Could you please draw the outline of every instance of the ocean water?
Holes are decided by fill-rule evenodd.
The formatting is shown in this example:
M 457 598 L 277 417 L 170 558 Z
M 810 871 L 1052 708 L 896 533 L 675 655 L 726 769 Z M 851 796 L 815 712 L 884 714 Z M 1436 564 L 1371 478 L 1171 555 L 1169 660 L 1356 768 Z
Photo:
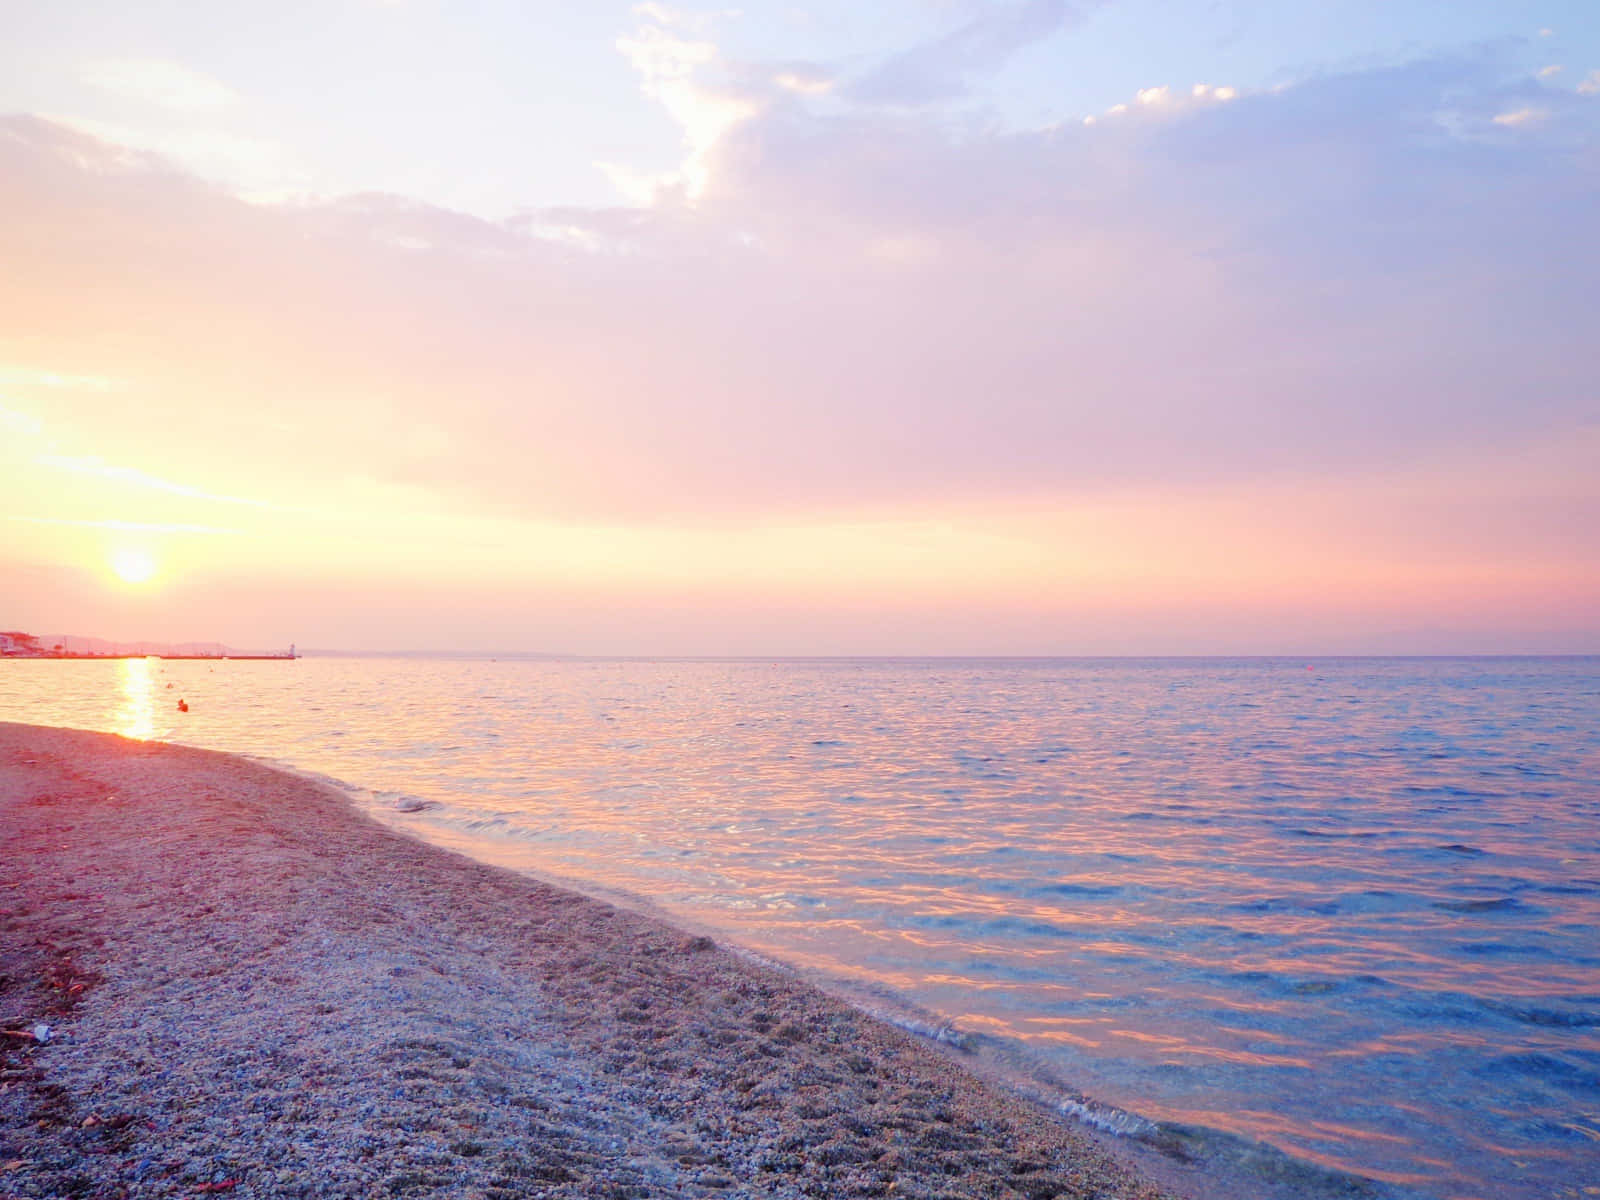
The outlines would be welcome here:
M 100 729 L 257 755 L 346 781 L 376 814 L 426 839 L 609 893 L 642 897 L 671 916 L 931 1022 L 1136 1115 L 1260 1139 L 1306 1161 L 1449 1200 L 1594 1196 L 1600 1186 L 1600 659 L 547 661 L 392 657 L 267 663 L 0 662 L 0 718 Z

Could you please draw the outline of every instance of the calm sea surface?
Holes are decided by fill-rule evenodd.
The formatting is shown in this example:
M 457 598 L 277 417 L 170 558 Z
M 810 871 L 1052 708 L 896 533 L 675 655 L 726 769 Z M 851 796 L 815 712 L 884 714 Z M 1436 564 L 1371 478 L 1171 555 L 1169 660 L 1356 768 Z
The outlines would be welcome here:
M 349 782 L 373 811 L 421 836 L 488 859 L 643 897 L 678 918 L 895 1006 L 909 1003 L 1110 1103 L 1154 1119 L 1192 1123 L 1267 1141 L 1304 1159 L 1448 1198 L 1583 1197 L 1600 1188 L 1600 660 L 565 661 L 311 658 L 292 663 L 0 662 L 0 718 L 101 729 L 264 756 Z

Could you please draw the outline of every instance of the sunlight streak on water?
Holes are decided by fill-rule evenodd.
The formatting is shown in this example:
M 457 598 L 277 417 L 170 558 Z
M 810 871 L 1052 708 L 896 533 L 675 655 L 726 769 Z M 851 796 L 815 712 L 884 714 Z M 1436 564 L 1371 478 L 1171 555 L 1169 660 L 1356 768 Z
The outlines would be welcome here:
M 891 988 L 945 1019 L 1026 1046 L 1087 1092 L 1153 1117 L 1201 1123 L 1267 1140 L 1308 1159 L 1457 1196 L 1547 1197 L 1600 1173 L 1600 660 L 1320 660 L 1314 665 L 1251 660 L 968 662 L 548 662 L 390 658 L 282 663 L 6 663 L 0 674 L 0 717 L 113 730 L 268 756 L 359 784 L 385 820 L 489 860 L 636 894 L 765 954 L 870 988 Z
M 114 720 L 114 730 L 123 736 L 135 740 L 151 740 L 155 727 L 155 660 L 138 658 L 117 660 L 116 665 L 120 690 L 120 705 Z

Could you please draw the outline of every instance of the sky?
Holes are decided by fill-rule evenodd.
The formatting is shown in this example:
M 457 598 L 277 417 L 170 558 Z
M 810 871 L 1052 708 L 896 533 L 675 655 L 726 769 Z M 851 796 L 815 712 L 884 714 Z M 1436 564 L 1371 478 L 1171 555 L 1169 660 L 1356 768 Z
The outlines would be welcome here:
M 772 1 L 717 8 L 503 0 L 0 1 L 0 629 L 235 645 L 650 655 L 1600 653 L 1600 16 L 1591 0 L 1002 0 Z

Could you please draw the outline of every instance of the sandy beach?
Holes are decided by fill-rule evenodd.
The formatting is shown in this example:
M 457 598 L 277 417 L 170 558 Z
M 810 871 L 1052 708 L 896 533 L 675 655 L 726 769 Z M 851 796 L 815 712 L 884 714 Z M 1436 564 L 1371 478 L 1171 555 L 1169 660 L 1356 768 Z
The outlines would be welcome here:
M 944 1053 L 776 971 L 655 920 L 410 840 L 360 816 L 336 790 L 232 756 L 69 731 L 0 724 L 0 1172 L 0 1197 L 232 1196 L 961 1196 L 1154 1200 L 1168 1195 L 1043 1108 L 980 1082 Z

